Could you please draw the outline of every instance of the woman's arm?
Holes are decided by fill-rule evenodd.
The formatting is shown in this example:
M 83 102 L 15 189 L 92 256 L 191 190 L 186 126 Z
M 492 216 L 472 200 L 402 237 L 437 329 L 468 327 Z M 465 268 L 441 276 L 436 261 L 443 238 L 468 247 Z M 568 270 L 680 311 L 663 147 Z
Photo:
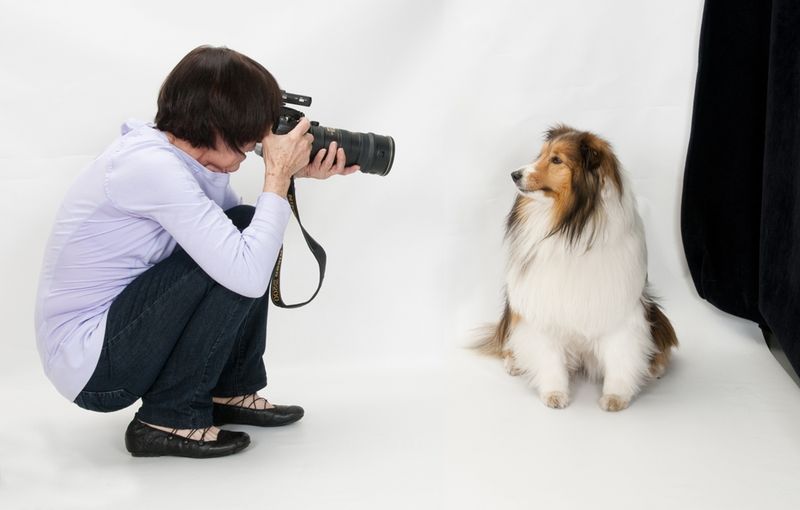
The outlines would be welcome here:
M 275 193 L 265 192 L 258 197 L 254 216 L 249 227 L 240 232 L 230 221 L 219 206 L 207 197 L 184 162 L 176 155 L 165 149 L 126 157 L 113 163 L 107 174 L 106 183 L 106 194 L 116 207 L 130 214 L 159 223 L 209 276 L 222 285 L 236 293 L 250 297 L 259 297 L 266 292 L 290 214 L 289 202 Z

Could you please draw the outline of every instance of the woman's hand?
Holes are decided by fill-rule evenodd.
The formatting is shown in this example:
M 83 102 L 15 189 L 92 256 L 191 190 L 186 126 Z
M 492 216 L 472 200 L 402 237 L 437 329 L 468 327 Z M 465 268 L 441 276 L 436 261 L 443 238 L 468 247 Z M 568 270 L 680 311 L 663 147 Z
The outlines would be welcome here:
M 314 160 L 295 174 L 296 177 L 306 177 L 318 179 L 326 179 L 334 175 L 349 175 L 359 170 L 360 166 L 356 164 L 345 168 L 346 156 L 343 148 L 337 148 L 336 142 L 331 142 L 328 148 L 320 149 L 314 158 Z
M 300 170 L 309 165 L 310 153 L 313 140 L 313 136 L 309 133 L 310 123 L 304 116 L 291 131 L 283 136 L 270 133 L 262 139 L 263 155 L 265 166 L 265 179 L 263 191 L 273 192 L 281 196 L 286 197 L 291 177 Z

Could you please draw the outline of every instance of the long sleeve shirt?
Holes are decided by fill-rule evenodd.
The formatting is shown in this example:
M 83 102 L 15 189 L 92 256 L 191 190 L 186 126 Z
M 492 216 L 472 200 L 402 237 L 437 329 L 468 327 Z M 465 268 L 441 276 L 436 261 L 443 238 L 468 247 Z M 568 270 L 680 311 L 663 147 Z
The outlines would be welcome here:
M 166 135 L 149 124 L 131 121 L 122 125 L 122 135 L 80 174 L 69 190 L 58 212 L 44 255 L 36 301 L 35 322 L 38 350 L 46 374 L 61 394 L 73 401 L 94 373 L 102 348 L 108 312 L 113 301 L 136 277 L 171 254 L 178 243 L 208 275 L 221 285 L 244 296 L 259 297 L 266 292 L 290 214 L 289 202 L 274 193 L 264 192 L 257 199 L 254 216 L 249 226 L 240 233 L 223 211 L 242 202 L 229 185 L 229 175 L 210 171 L 168 141 Z

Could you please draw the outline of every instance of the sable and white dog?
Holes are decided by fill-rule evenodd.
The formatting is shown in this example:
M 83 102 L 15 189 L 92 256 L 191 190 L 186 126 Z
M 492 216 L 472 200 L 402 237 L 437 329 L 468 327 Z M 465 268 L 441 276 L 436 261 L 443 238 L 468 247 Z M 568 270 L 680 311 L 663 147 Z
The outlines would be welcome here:
M 672 325 L 646 290 L 646 251 L 644 231 L 628 182 L 609 144 L 596 135 L 559 125 L 546 132 L 545 142 L 536 160 L 510 174 L 519 192 L 507 221 L 505 243 L 507 249 L 506 306 L 501 319 L 482 340 L 478 347 L 484 352 L 502 357 L 510 374 L 526 374 L 546 405 L 555 409 L 568 406 L 570 374 L 582 370 L 592 378 L 604 380 L 599 406 L 606 411 L 618 411 L 626 408 L 644 383 L 663 374 L 669 362 L 671 349 L 678 344 Z

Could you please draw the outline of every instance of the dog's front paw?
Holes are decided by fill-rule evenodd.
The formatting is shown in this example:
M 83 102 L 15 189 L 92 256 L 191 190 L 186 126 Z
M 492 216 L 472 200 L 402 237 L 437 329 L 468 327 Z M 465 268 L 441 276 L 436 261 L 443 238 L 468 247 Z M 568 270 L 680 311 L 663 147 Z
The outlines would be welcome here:
M 605 411 L 614 412 L 620 411 L 626 409 L 630 403 L 630 399 L 626 399 L 618 395 L 612 394 L 603 395 L 599 402 L 600 407 Z
M 567 407 L 569 403 L 569 395 L 566 393 L 558 391 L 543 393 L 541 397 L 545 405 L 551 408 L 556 409 L 562 409 Z

